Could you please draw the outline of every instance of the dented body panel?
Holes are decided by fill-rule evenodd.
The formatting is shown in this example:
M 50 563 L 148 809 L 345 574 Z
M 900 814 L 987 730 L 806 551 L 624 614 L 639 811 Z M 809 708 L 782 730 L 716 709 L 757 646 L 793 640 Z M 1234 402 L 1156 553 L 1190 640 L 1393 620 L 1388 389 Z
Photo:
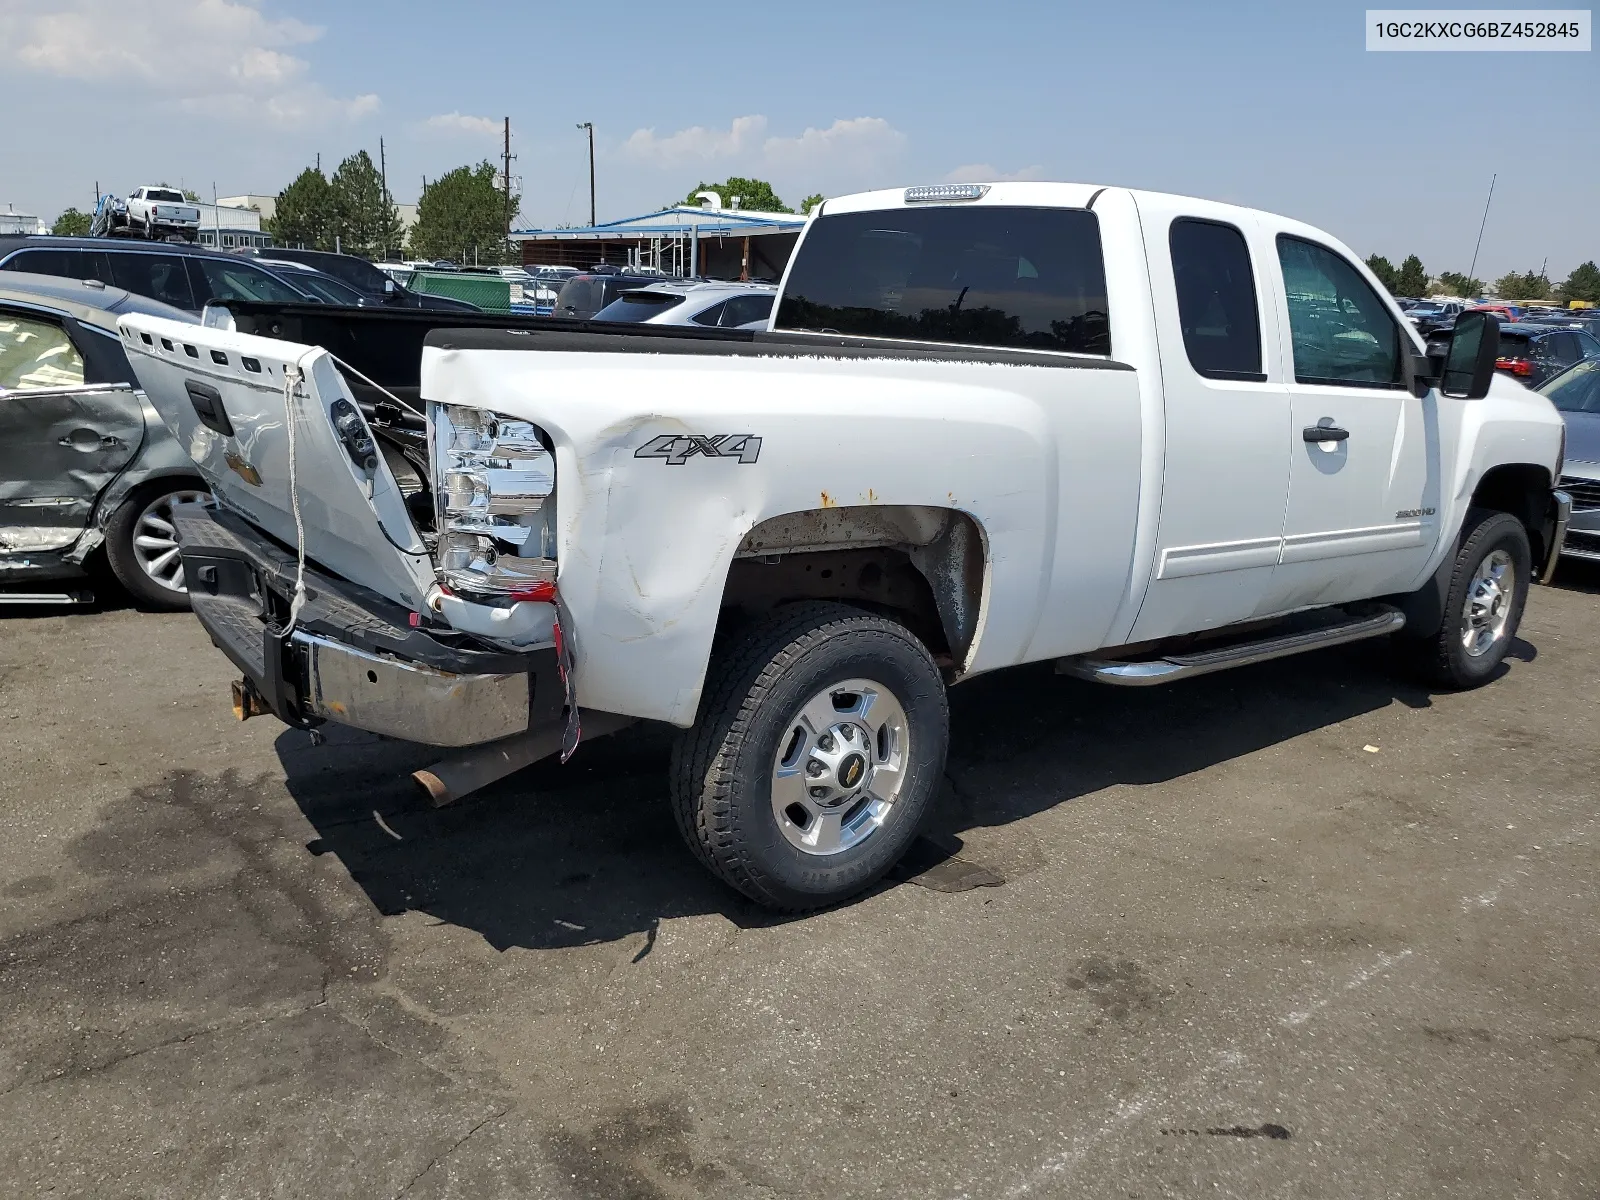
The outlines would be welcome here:
M 930 510 L 923 529 L 899 528 L 900 544 L 919 549 L 938 538 L 944 513 L 966 514 L 982 532 L 987 562 L 984 613 L 976 619 L 963 668 L 976 672 L 1101 645 L 1119 603 L 1137 507 L 1142 420 L 1136 375 L 1126 370 L 831 355 L 824 346 L 806 356 L 711 356 L 503 351 L 428 347 L 423 354 L 422 395 L 441 404 L 481 403 L 540 424 L 555 442 L 561 597 L 572 619 L 579 694 L 584 706 L 685 725 L 693 721 L 730 565 L 737 555 L 771 551 L 758 539 L 744 543 L 757 525 L 781 534 L 783 518 L 814 523 L 816 547 L 889 543 L 897 530 L 874 527 L 872 511 Z M 756 461 L 699 452 L 675 463 L 657 454 L 663 438 L 726 435 L 760 437 Z

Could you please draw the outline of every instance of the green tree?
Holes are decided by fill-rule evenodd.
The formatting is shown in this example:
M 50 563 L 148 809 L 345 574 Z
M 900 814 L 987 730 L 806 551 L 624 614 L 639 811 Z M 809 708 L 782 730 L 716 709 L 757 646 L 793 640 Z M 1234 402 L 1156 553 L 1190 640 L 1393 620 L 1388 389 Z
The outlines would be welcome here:
M 338 224 L 333 193 L 329 182 L 318 169 L 308 167 L 277 195 L 273 219 L 263 222 L 264 227 L 281 246 L 323 250 L 332 250 Z
M 724 182 L 709 184 L 702 182 L 693 187 L 682 204 L 694 205 L 700 202 L 695 199 L 697 192 L 710 191 L 719 194 L 725 207 L 732 208 L 737 196 L 740 209 L 767 212 L 789 213 L 794 211 L 783 204 L 769 183 L 758 179 L 730 176 Z
M 1578 300 L 1600 304 L 1600 266 L 1591 260 L 1576 267 L 1558 289 L 1558 294 L 1562 300 L 1567 302 Z
M 1466 298 L 1474 297 L 1482 293 L 1484 286 L 1483 281 L 1457 272 L 1443 272 L 1439 277 L 1439 283 L 1445 294 Z
M 89 236 L 92 218 L 74 207 L 70 207 L 59 215 L 52 227 L 51 232 L 59 236 Z
M 475 167 L 462 166 L 426 184 L 419 200 L 417 221 L 410 232 L 410 253 L 415 257 L 429 259 L 451 259 L 463 263 L 498 264 L 517 261 L 518 257 L 507 238 L 505 192 L 495 186 L 496 168 L 486 160 Z M 520 197 L 513 193 L 509 206 L 513 216 L 517 213 Z
M 1530 271 L 1523 273 L 1510 272 L 1496 280 L 1492 288 L 1499 298 L 1509 301 L 1523 301 L 1547 298 L 1552 290 L 1547 276 Z
M 1395 294 L 1408 297 L 1421 297 L 1426 294 L 1428 278 L 1420 259 L 1414 254 L 1408 256 L 1402 263 L 1397 274 L 1395 286 Z
M 808 214 L 826 199 L 821 193 L 815 193 L 805 198 L 801 203 L 800 212 L 804 214 Z
M 1374 253 L 1366 260 L 1366 264 L 1378 280 L 1391 294 L 1395 294 L 1397 285 L 1397 273 L 1391 262 L 1385 257 Z
M 340 247 L 344 252 L 372 259 L 383 259 L 389 250 L 399 248 L 403 230 L 396 209 L 385 192 L 382 178 L 366 151 L 361 150 L 342 161 L 329 184 Z

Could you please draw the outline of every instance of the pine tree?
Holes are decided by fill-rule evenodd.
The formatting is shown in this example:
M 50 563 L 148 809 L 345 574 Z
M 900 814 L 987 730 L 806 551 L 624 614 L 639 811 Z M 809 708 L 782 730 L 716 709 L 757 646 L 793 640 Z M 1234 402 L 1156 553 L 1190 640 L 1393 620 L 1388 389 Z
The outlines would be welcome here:
M 1582 264 L 1574 269 L 1558 290 L 1558 294 L 1562 300 L 1569 302 L 1576 300 L 1586 301 L 1593 304 L 1600 304 L 1600 267 L 1592 260 Z
M 398 214 L 384 191 L 382 178 L 367 152 L 362 150 L 346 158 L 335 171 L 330 188 L 341 248 L 344 252 L 372 259 L 385 257 L 387 251 L 400 245 L 402 229 Z
M 1381 284 L 1392 294 L 1396 294 L 1396 287 L 1397 273 L 1391 262 L 1385 257 L 1374 253 L 1366 260 L 1366 264 Z
M 262 224 L 277 243 L 286 247 L 325 250 L 333 250 L 337 223 L 332 190 L 327 180 L 318 169 L 308 167 L 277 195 L 274 216 Z
M 1426 295 L 1427 283 L 1427 274 L 1419 258 L 1414 254 L 1407 257 L 1402 263 L 1398 271 L 1395 284 L 1395 294 L 1407 297 L 1420 297 Z
M 464 264 L 498 264 L 518 261 L 507 238 L 505 192 L 495 186 L 496 168 L 486 160 L 475 168 L 462 166 L 426 184 L 419 200 L 417 221 L 410 232 L 410 252 L 415 257 L 429 259 L 452 259 Z M 520 198 L 514 193 L 511 198 L 511 211 L 515 216 Z

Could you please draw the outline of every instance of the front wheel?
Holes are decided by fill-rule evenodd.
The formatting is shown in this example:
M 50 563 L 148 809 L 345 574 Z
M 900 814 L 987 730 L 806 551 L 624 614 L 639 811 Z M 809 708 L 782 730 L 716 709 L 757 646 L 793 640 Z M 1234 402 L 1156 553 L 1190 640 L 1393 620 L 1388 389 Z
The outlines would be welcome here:
M 1470 690 L 1489 681 L 1506 657 L 1522 618 L 1532 573 L 1532 555 L 1528 535 L 1521 522 L 1507 513 L 1473 509 L 1468 515 L 1447 590 L 1443 622 L 1438 634 L 1414 646 L 1422 668 L 1432 682 L 1448 687 Z
M 943 680 L 926 647 L 900 624 L 841 604 L 807 603 L 784 607 L 738 636 L 716 657 L 708 674 L 698 723 L 679 737 L 672 763 L 673 806 L 681 831 L 695 854 L 727 883 L 764 906 L 795 912 L 834 904 L 867 888 L 898 862 L 926 820 L 943 771 L 948 739 L 948 710 Z

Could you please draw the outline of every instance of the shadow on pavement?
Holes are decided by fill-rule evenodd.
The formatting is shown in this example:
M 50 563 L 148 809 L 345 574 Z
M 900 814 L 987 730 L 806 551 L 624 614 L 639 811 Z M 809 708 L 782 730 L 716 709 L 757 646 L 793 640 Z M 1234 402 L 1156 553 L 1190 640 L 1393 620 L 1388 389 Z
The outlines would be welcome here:
M 665 795 L 671 731 L 638 726 L 583 746 L 569 764 L 540 763 L 448 809 L 433 810 L 409 779 L 409 772 L 440 757 L 436 750 L 329 727 L 327 744 L 314 748 L 305 732 L 285 731 L 276 742 L 289 790 L 318 833 L 309 851 L 336 854 L 381 914 L 414 910 L 478 932 L 497 949 L 570 947 L 652 932 L 663 918 L 715 912 L 746 928 L 784 922 L 733 893 L 704 870 L 680 840 Z M 1115 784 L 1167 781 L 1399 702 L 1413 709 L 1431 704 L 1428 690 L 1399 680 L 1386 644 L 1376 643 L 1318 653 L 1159 688 L 1118 690 L 1056 676 L 1048 665 L 1015 669 L 976 679 L 953 690 L 949 781 L 929 832 L 935 858 L 959 851 L 962 830 L 1017 821 Z M 1513 658 L 1529 662 L 1535 648 L 1519 640 Z

